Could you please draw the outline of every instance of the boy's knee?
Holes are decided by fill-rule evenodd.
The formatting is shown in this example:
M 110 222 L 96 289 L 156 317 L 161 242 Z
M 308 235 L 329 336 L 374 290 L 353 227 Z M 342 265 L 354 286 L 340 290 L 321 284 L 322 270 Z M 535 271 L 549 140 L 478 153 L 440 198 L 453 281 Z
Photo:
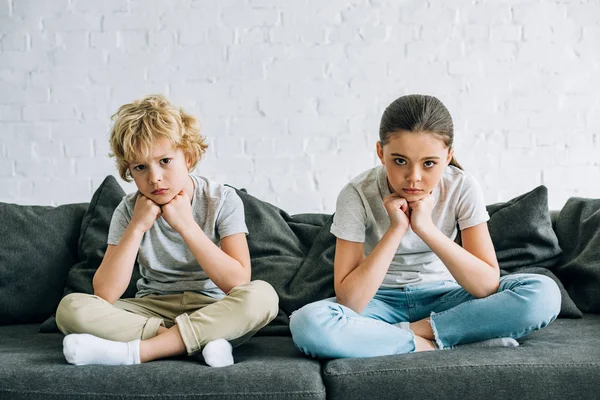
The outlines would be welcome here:
M 267 282 L 260 280 L 255 280 L 239 287 L 239 289 L 247 292 L 245 296 L 245 313 L 252 319 L 262 319 L 266 316 L 269 321 L 273 319 L 277 316 L 279 309 L 279 298 L 274 288 Z
M 89 301 L 92 295 L 81 293 L 71 293 L 63 298 L 57 307 L 56 316 L 56 323 L 60 331 L 65 334 L 74 333 L 80 333 L 84 331 L 83 328 L 88 314 L 84 305 Z

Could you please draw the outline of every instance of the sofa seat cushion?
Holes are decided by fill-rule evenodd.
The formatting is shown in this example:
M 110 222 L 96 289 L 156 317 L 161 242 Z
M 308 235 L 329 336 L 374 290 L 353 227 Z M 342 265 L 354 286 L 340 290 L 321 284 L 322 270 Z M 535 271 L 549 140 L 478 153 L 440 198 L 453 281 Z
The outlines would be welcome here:
M 34 206 L 0 203 L 0 325 L 33 323 L 42 321 L 50 316 L 55 310 L 63 294 L 64 287 L 70 268 L 78 261 L 77 246 L 81 221 L 87 208 L 87 204 L 69 204 L 56 207 L 48 206 Z
M 360 359 L 339 359 L 328 361 L 324 367 L 324 380 L 329 398 L 352 399 L 378 398 L 429 399 L 439 398 L 460 400 L 475 399 L 552 399 L 597 398 L 600 388 L 600 315 L 585 314 L 582 319 L 558 319 L 542 330 L 536 332 L 521 340 L 517 348 L 459 349 Z
M 37 332 L 37 325 L 0 326 L 0 398 L 21 399 L 172 399 L 248 399 L 252 398 L 325 399 L 325 390 L 321 376 L 321 366 L 317 361 L 305 358 L 297 351 L 289 337 L 271 336 L 255 337 L 234 350 L 235 365 L 223 368 L 213 368 L 206 366 L 201 359 L 185 356 L 157 361 L 135 366 L 73 366 L 66 363 L 62 353 L 62 334 L 42 334 Z

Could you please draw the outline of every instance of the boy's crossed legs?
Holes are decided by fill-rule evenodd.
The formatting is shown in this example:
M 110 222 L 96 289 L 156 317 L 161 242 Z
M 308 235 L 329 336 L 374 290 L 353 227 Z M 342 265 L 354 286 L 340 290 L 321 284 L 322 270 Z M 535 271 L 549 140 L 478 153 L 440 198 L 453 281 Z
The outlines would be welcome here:
M 233 364 L 232 347 L 228 340 L 233 340 L 237 345 L 242 343 L 276 316 L 278 309 L 278 298 L 272 287 L 263 281 L 254 281 L 235 288 L 224 298 L 220 300 L 194 293 L 158 296 L 136 299 L 119 300 L 113 305 L 96 296 L 81 294 L 72 294 L 64 298 L 57 311 L 57 323 L 61 331 L 68 335 L 64 340 L 64 353 L 68 362 L 79 365 L 90 364 L 134 364 L 187 353 L 192 354 L 201 349 L 206 363 L 211 366 L 224 366 Z M 162 326 L 163 318 L 170 328 Z

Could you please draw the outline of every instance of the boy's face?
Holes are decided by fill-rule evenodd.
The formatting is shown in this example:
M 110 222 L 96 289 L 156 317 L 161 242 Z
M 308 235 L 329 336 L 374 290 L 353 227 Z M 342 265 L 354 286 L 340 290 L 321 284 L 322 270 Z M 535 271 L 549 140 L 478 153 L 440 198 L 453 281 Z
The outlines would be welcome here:
M 129 164 L 130 173 L 138 189 L 142 194 L 160 205 L 166 204 L 174 198 L 182 189 L 186 190 L 189 197 L 192 198 L 193 192 L 193 183 L 189 176 L 190 159 L 181 148 L 174 147 L 168 139 L 161 139 L 153 145 L 147 158 L 133 161 Z
M 410 202 L 418 200 L 432 192 L 439 182 L 446 167 L 452 158 L 453 150 L 449 150 L 443 141 L 434 134 L 426 133 L 415 133 L 402 131 L 392 135 L 388 144 L 381 146 L 380 142 L 377 143 L 377 152 L 381 162 L 385 166 L 391 191 L 396 193 Z

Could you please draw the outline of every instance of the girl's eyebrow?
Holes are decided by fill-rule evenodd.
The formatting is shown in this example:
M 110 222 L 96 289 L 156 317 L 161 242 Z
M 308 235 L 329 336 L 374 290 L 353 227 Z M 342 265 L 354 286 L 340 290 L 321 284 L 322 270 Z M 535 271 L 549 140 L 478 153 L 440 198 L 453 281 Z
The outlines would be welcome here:
M 410 159 L 410 158 L 399 153 L 391 153 L 392 156 L 402 157 L 403 158 L 411 160 Z M 427 157 L 423 157 L 422 160 L 431 159 L 440 159 L 440 157 L 436 156 L 429 156 Z

